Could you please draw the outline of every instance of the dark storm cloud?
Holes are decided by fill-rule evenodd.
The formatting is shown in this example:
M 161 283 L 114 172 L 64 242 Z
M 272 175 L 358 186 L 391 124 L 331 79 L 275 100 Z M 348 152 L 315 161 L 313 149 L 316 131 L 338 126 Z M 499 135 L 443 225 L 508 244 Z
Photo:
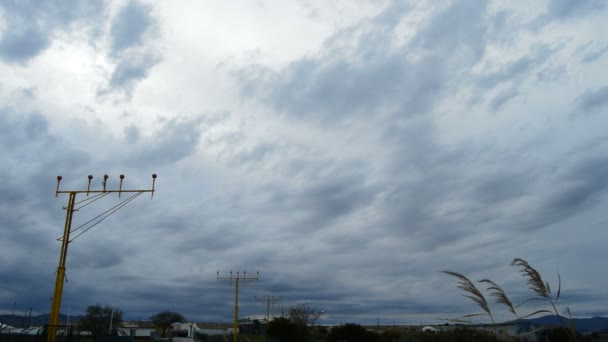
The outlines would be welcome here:
M 401 12 L 390 12 L 390 8 L 364 26 L 342 32 L 329 39 L 318 57 L 306 57 L 292 63 L 277 73 L 260 66 L 240 71 L 239 76 L 243 94 L 247 96 L 259 96 L 282 113 L 294 118 L 307 119 L 323 122 L 341 121 L 350 118 L 361 118 L 388 115 L 397 115 L 410 116 L 426 112 L 433 106 L 433 100 L 442 90 L 443 66 L 437 57 L 429 57 L 417 60 L 408 58 L 406 47 L 392 48 L 393 35 Z M 426 45 L 427 41 L 422 41 L 420 45 Z
M 176 251 L 201 249 L 206 252 L 211 251 L 216 252 L 229 250 L 236 247 L 234 244 L 234 237 L 239 236 L 245 240 L 249 240 L 255 237 L 255 234 L 247 234 L 248 228 L 244 223 L 235 221 L 233 222 L 214 222 L 214 217 L 210 215 L 202 222 L 192 222 L 186 225 L 192 227 L 197 227 L 198 230 L 206 233 L 202 236 L 198 236 L 182 241 L 175 247 Z M 171 223 L 166 226 L 175 227 L 175 221 L 179 221 L 179 217 L 170 217 Z M 197 218 L 195 221 L 199 221 Z
M 19 305 L 30 305 L 36 310 L 47 312 L 50 304 L 48 299 L 52 291 L 53 274 L 57 260 L 49 255 L 55 256 L 58 251 L 57 237 L 61 234 L 61 206 L 52 200 L 56 183 L 55 172 L 60 172 L 88 162 L 87 156 L 50 132 L 48 119 L 39 112 L 24 112 L 11 108 L 1 108 L 0 113 L 0 147 L 4 152 L 3 166 L 0 170 L 0 226 L 0 238 L 5 245 L 0 250 L 0 258 L 4 261 L 0 267 L 4 287 L 9 293 L 7 300 L 19 299 L 28 301 Z
M 137 1 L 129 1 L 126 6 L 122 7 L 113 19 L 111 23 L 111 47 L 113 55 L 118 55 L 129 48 L 144 45 L 146 34 L 150 34 L 150 31 L 156 29 L 157 23 L 151 14 L 152 8 Z
M 601 303 L 608 301 L 608 295 L 605 291 L 596 289 L 595 290 L 591 284 L 569 289 L 566 291 L 562 291 L 560 298 L 560 304 L 559 309 L 561 314 L 568 315 L 566 308 L 570 308 L 572 313 L 577 317 L 605 317 L 606 313 Z M 584 308 L 580 307 L 580 303 L 590 303 L 589 307 Z M 564 282 L 568 281 L 566 278 Z
M 152 7 L 138 1 L 131 0 L 119 10 L 112 20 L 110 31 L 110 56 L 116 60 L 116 66 L 109 80 L 110 89 L 122 91 L 129 97 L 136 83 L 146 78 L 152 68 L 162 60 L 161 54 L 154 46 L 155 40 L 158 36 L 160 28 L 158 20 L 153 14 Z M 99 95 L 104 95 L 109 89 L 100 89 Z
M 512 99 L 519 95 L 516 89 L 512 88 L 510 88 L 505 90 L 498 93 L 490 102 L 490 108 L 493 112 L 498 110 L 505 104 Z
M 308 165 L 309 173 L 301 175 L 300 178 L 303 184 L 296 187 L 287 185 L 283 187 L 270 184 L 262 189 L 261 192 L 267 194 L 266 207 L 270 210 L 278 210 L 292 213 L 291 219 L 283 224 L 295 229 L 306 226 L 305 231 L 310 232 L 323 228 L 365 206 L 374 198 L 376 189 L 368 181 L 366 171 L 367 165 L 361 162 L 337 163 L 327 161 L 319 164 Z
M 73 248 L 70 254 L 70 261 L 68 262 L 68 266 L 71 270 L 84 269 L 88 271 L 104 271 L 99 269 L 105 269 L 119 265 L 125 261 L 129 254 L 122 246 L 117 246 L 117 243 L 112 243 L 112 252 L 107 254 L 107 246 L 110 244 L 102 245 L 104 244 L 87 243 L 87 248 Z M 73 229 L 72 240 L 78 233 L 83 232 Z M 103 234 L 103 232 L 96 232 L 98 236 Z M 81 239 L 79 238 L 74 240 L 80 243 Z M 93 234 L 88 234 L 92 237 Z M 90 238 L 95 240 L 95 237 Z
M 270 156 L 279 149 L 276 145 L 269 143 L 261 143 L 251 148 L 242 150 L 236 153 L 236 155 L 232 158 L 231 163 L 236 165 L 240 165 L 253 162 L 262 162 L 266 157 Z
M 84 314 L 87 305 L 93 305 L 97 303 L 106 303 L 122 308 L 126 319 L 147 319 L 155 313 L 167 310 L 176 311 L 184 315 L 190 320 L 197 322 L 226 322 L 231 320 L 234 301 L 234 290 L 229 284 L 215 280 L 215 274 L 205 279 L 197 279 L 184 284 L 177 282 L 166 282 L 162 283 L 150 282 L 150 278 L 161 275 L 150 275 L 144 279 L 132 279 L 116 277 L 99 277 L 97 283 L 83 284 L 79 286 L 65 286 L 63 304 L 75 303 Z M 239 291 L 241 298 L 240 305 L 241 316 L 250 315 L 256 313 L 253 300 L 249 300 L 250 287 L 245 287 Z M 99 286 L 99 284 L 108 284 L 119 284 L 120 291 L 116 291 L 116 286 Z M 85 297 L 89 302 L 81 300 Z M 143 281 L 146 285 L 142 286 Z
M 532 180 L 530 176 L 528 176 L 523 172 L 518 173 L 506 170 L 502 170 L 497 172 L 489 172 L 480 178 L 476 187 L 474 196 L 482 203 L 493 203 L 498 204 L 504 201 L 508 201 L 512 199 L 520 197 L 526 194 L 527 190 L 526 189 Z
M 80 2 L 75 3 L 71 1 L 58 0 L 52 1 L 16 1 L 8 0 L 0 3 L 5 13 L 6 29 L 0 36 L 0 56 L 5 62 L 24 64 L 49 47 L 56 31 L 81 25 L 89 25 L 85 21 L 97 22 L 103 13 L 105 4 L 100 0 Z
M 486 9 L 484 4 L 465 2 L 455 2 L 424 23 L 410 42 L 395 46 L 396 29 L 408 8 L 395 2 L 381 13 L 362 24 L 344 30 L 329 38 L 317 56 L 308 56 L 295 61 L 277 73 L 259 65 L 238 73 L 242 92 L 246 97 L 258 96 L 280 112 L 294 118 L 329 123 L 355 118 L 384 117 L 410 117 L 431 111 L 444 90 L 449 76 L 465 71 L 479 60 L 485 51 Z M 448 50 L 449 57 L 443 57 Z
M 18 145 L 22 145 L 36 142 L 37 141 L 49 139 L 48 132 L 48 121 L 44 116 L 37 112 L 25 113 L 15 113 L 14 109 L 0 109 L 2 124 L 0 127 L 0 134 L 2 143 L 7 147 Z M 25 153 L 25 151 L 15 151 L 15 153 Z
M 138 128 L 133 125 L 127 126 L 124 130 L 125 141 L 130 145 L 135 143 L 139 140 L 140 136 L 140 132 Z
M 125 154 L 126 160 L 132 160 L 137 161 L 137 168 L 145 168 L 151 165 L 163 165 L 175 163 L 194 153 L 201 137 L 202 129 L 201 124 L 202 120 L 197 118 L 193 119 L 185 119 L 175 118 L 165 122 L 161 122 L 156 131 L 153 132 L 151 136 L 145 138 L 141 138 L 135 143 L 131 147 Z M 127 137 L 129 140 L 133 137 Z
M 14 186 L 19 182 L 30 185 L 33 191 L 39 191 L 43 193 L 50 188 L 54 188 L 55 175 L 49 175 L 47 170 L 55 170 L 61 172 L 85 163 L 88 158 L 86 154 L 71 146 L 67 146 L 64 140 L 50 132 L 48 120 L 45 116 L 37 112 L 23 112 L 13 108 L 0 108 L 0 143 L 9 157 L 5 170 L 4 178 L 12 180 L 3 184 L 7 186 Z M 49 153 L 49 151 L 62 151 L 66 153 Z M 35 199 L 33 203 L 38 203 Z
M 509 62 L 505 65 L 501 66 L 498 70 L 487 73 L 480 77 L 479 84 L 482 87 L 493 87 L 505 82 L 519 79 L 526 76 L 534 69 L 544 64 L 550 57 L 553 52 L 547 45 L 537 44 L 532 46 L 527 54 L 514 61 Z
M 525 178 L 519 180 L 519 186 L 518 197 L 510 197 L 513 201 L 531 196 L 537 196 L 536 200 L 525 207 L 518 209 L 516 215 L 506 220 L 495 217 L 494 222 L 488 222 L 494 225 L 520 231 L 530 231 L 544 229 L 554 224 L 568 219 L 588 209 L 596 206 L 599 200 L 606 192 L 608 185 L 606 178 L 608 171 L 608 164 L 605 157 L 594 154 L 582 155 L 569 164 L 559 167 L 565 171 L 558 174 L 552 171 L 558 167 L 552 163 L 535 166 L 536 171 L 527 170 Z M 499 202 L 483 202 L 484 207 L 490 211 L 498 209 L 507 204 Z M 545 179 L 551 179 L 552 187 L 539 193 L 537 189 L 543 187 Z M 545 170 L 543 174 L 540 170 Z
M 20 315 L 23 311 L 21 310 L 32 308 L 33 312 L 45 313 L 49 311 L 51 302 L 49 297 L 52 297 L 52 290 L 49 285 L 54 281 L 52 272 L 47 272 L 52 269 L 38 269 L 34 268 L 27 271 L 17 269 L 22 268 L 26 265 L 25 261 L 15 263 L 16 268 L 12 269 L 0 269 L 0 273 L 2 276 L 3 288 L 8 294 L 6 297 L 0 296 L 0 301 L 8 307 L 8 303 L 15 304 Z
M 391 146 L 390 152 L 393 157 L 393 164 L 388 171 L 393 182 L 385 185 L 385 196 L 382 201 L 382 224 L 389 234 L 417 234 L 421 239 L 418 247 L 421 251 L 432 246 L 439 246 L 448 241 L 462 236 L 464 229 L 477 221 L 483 220 L 483 216 L 473 215 L 477 206 L 466 205 L 454 208 L 446 212 L 439 209 L 446 204 L 455 203 L 460 198 L 465 204 L 468 191 L 467 187 L 472 185 L 466 171 L 472 158 L 482 155 L 489 158 L 488 154 L 468 145 L 458 146 L 444 146 L 436 140 L 436 129 L 429 121 L 418 123 L 409 123 L 402 126 L 392 125 L 385 134 L 386 146 Z M 427 229 L 438 232 L 425 237 Z
M 114 88 L 125 88 L 129 89 L 132 88 L 135 82 L 145 79 L 148 75 L 152 67 L 158 63 L 161 59 L 160 57 L 154 54 L 136 54 L 130 58 L 127 57 L 122 58 L 112 74 L 110 81 L 110 86 Z
M 528 75 L 551 74 L 552 45 L 535 45 L 527 52 L 506 46 L 508 62 L 484 58 L 486 40 L 514 43 L 505 33 L 518 37 L 509 13 L 493 16 L 485 6 L 461 0 L 424 14 L 432 17 L 419 21 L 411 41 L 401 41 L 408 8 L 396 0 L 384 11 L 330 37 L 319 51 L 275 71 L 260 66 L 240 71 L 243 95 L 281 111 L 281 124 L 300 131 L 292 140 L 288 131 L 254 138 L 240 126 L 233 131 L 227 114 L 165 120 L 152 117 L 141 127 L 133 125 L 123 129 L 124 141 L 116 138 L 117 127 L 81 126 L 66 128 L 45 118 L 54 114 L 0 109 L 0 146 L 6 151 L 0 176 L 12 182 L 0 183 L 0 260 L 0 275 L 16 274 L 0 294 L 1 303 L 29 300 L 42 312 L 48 312 L 57 260 L 66 196 L 52 200 L 56 173 L 88 174 L 91 169 L 116 167 L 127 174 L 128 187 L 135 183 L 130 172 L 144 170 L 146 189 L 151 171 L 160 173 L 154 200 L 135 201 L 128 210 L 78 240 L 71 248 L 63 308 L 84 311 L 87 305 L 98 303 L 120 306 L 128 318 L 147 317 L 162 310 L 175 310 L 195 321 L 231 321 L 235 288 L 215 279 L 217 271 L 262 271 L 260 280 L 240 289 L 241 316 L 260 314 L 266 310 L 252 299 L 269 293 L 284 296 L 284 306 L 303 301 L 329 311 L 327 323 L 369 320 L 377 317 L 444 312 L 459 314 L 471 307 L 452 283 L 436 271 L 447 267 L 474 277 L 514 272 L 503 255 L 530 251 L 521 246 L 526 239 L 540 249 L 535 256 L 552 266 L 554 249 L 568 247 L 567 242 L 544 238 L 564 233 L 558 226 L 600 207 L 608 189 L 608 162 L 604 155 L 606 139 L 556 135 L 555 125 L 520 129 L 517 117 L 511 121 L 507 104 L 524 81 L 539 81 Z M 113 91 L 130 91 L 159 61 L 148 45 L 158 28 L 150 6 L 128 1 L 112 21 L 109 55 L 117 66 L 109 81 Z M 503 111 L 498 124 L 493 113 L 474 113 L 488 116 L 479 122 L 470 120 L 467 111 L 458 112 L 459 91 L 478 94 L 480 88 L 489 88 L 489 108 Z M 605 109 L 603 88 L 591 88 L 575 102 L 582 108 Z M 599 115 L 569 118 L 584 126 L 584 120 L 602 120 Z M 595 299 L 571 293 L 581 306 Z M 200 150 L 203 137 L 218 153 Z M 561 150 L 584 139 L 589 143 L 565 152 Z M 487 67 L 478 79 L 471 71 L 473 66 Z M 524 300 L 528 295 L 524 280 L 517 278 Z M 34 102 L 36 91 L 30 91 L 23 102 Z M 77 212 L 78 221 L 86 220 L 85 210 Z M 231 130 L 217 135 L 212 127 Z M 603 219 L 590 217 L 599 228 Z M 109 172 L 115 187 L 117 173 Z M 549 116 L 540 107 L 538 117 Z M 84 175 L 76 184 L 86 184 Z M 67 189 L 70 176 L 64 174 Z
M 321 61 L 305 59 L 292 63 L 287 69 L 276 75 L 265 72 L 269 76 L 264 80 L 257 79 L 251 70 L 241 73 L 246 89 L 253 89 L 253 93 L 244 95 L 261 95 L 274 107 L 281 112 L 296 118 L 327 122 L 339 121 L 353 117 L 378 116 L 378 109 L 394 114 L 413 115 L 426 111 L 431 107 L 433 98 L 441 88 L 440 67 L 431 59 L 418 62 L 408 62 L 403 55 L 393 54 L 374 61 L 368 61 L 361 64 L 352 64 L 345 61 Z
M 10 292 L 1 300 L 12 301 L 16 297 L 20 305 L 31 305 L 35 311 L 48 312 L 50 305 L 49 299 L 52 295 L 55 271 L 57 266 L 60 243 L 56 239 L 61 236 L 63 225 L 65 196 L 54 197 L 57 173 L 66 176 L 61 188 L 71 188 L 74 183 L 70 176 L 75 173 L 87 174 L 88 168 L 93 161 L 89 152 L 84 152 L 55 134 L 51 129 L 49 120 L 43 114 L 36 112 L 26 112 L 13 108 L 2 108 L 0 112 L 0 145 L 5 152 L 3 166 L 0 170 L 0 188 L 3 195 L 0 199 L 0 237 L 4 244 L 0 251 L 0 257 L 4 262 L 0 268 L 4 286 Z M 75 275 L 82 270 L 89 272 L 85 278 L 90 277 L 92 270 L 101 268 L 108 269 L 121 265 L 127 252 L 124 247 L 115 245 L 115 253 L 109 253 L 107 245 L 88 249 L 72 248 L 73 256 L 68 262 L 69 269 L 67 275 L 70 282 L 79 282 L 83 278 Z M 82 179 L 77 182 L 76 188 L 80 188 L 87 183 Z M 77 222 L 85 216 L 77 215 Z M 31 279 L 23 284 L 22 279 Z M 79 133 L 88 136 L 84 131 Z
M 384 298 L 365 301 L 353 298 L 352 305 L 357 306 L 348 310 L 339 303 L 336 308 L 332 307 L 331 310 L 335 310 L 338 312 L 351 312 L 355 314 L 365 314 L 369 319 L 373 319 L 369 313 L 377 313 L 379 316 L 393 314 L 417 314 L 426 313 L 432 311 L 434 312 L 441 311 L 445 312 L 455 308 L 451 306 L 443 306 L 431 307 L 422 300 L 414 298 L 402 301 L 396 301 Z M 385 321 L 380 324 L 386 324 L 389 323 Z M 398 321 L 398 323 L 403 323 Z
M 540 13 L 537 17 L 525 25 L 525 26 L 533 31 L 537 31 L 549 25 L 572 24 L 584 18 L 592 17 L 605 10 L 606 6 L 605 2 L 601 0 L 584 0 L 580 1 L 558 0 L 548 0 L 544 9 L 544 12 Z
M 603 56 L 608 52 L 608 46 L 604 46 L 604 47 L 591 51 L 584 55 L 584 56 L 581 61 L 584 63 L 591 63 L 599 59 Z
M 560 0 L 550 0 L 547 5 L 547 15 L 550 17 L 560 19 L 564 19 L 586 15 L 599 12 L 605 8 L 606 4 L 603 0 L 582 0 L 578 1 Z
M 555 195 L 550 198 L 547 204 L 548 209 L 552 211 L 551 216 L 570 215 L 575 213 L 586 206 L 593 205 L 595 201 L 600 195 L 605 193 L 608 186 L 608 158 L 602 157 L 583 160 L 572 168 L 558 183 L 560 185 L 557 189 Z
M 313 187 L 306 189 L 301 198 L 297 200 L 299 208 L 308 208 L 318 216 L 316 220 L 323 222 L 328 222 L 333 218 L 337 218 L 349 213 L 358 208 L 368 203 L 372 198 L 373 193 L 368 190 L 365 185 L 366 181 L 361 175 L 357 175 L 351 176 L 343 174 L 332 179 L 327 178 L 321 181 L 316 183 Z
M 588 114 L 593 112 L 608 105 L 608 86 L 603 86 L 598 88 L 586 90 L 583 94 L 582 93 L 577 101 L 579 105 L 580 114 Z
M 361 24 L 339 32 L 326 41 L 319 53 L 304 57 L 277 71 L 259 66 L 239 72 L 243 94 L 249 98 L 257 97 L 289 119 L 310 120 L 322 129 L 347 122 L 364 122 L 372 127 L 369 136 L 378 135 L 389 165 L 372 169 L 372 161 L 351 167 L 337 168 L 335 173 L 314 172 L 320 160 L 293 159 L 282 165 L 310 182 L 298 188 L 274 186 L 259 192 L 272 194 L 266 207 L 293 214 L 281 224 L 301 240 L 308 238 L 303 232 L 317 236 L 331 251 L 325 262 L 347 272 L 381 270 L 386 274 L 407 268 L 407 264 L 417 264 L 410 272 L 428 280 L 429 272 L 425 265 L 437 266 L 437 259 L 449 264 L 460 261 L 468 271 L 492 272 L 503 263 L 492 251 L 501 248 L 516 250 L 512 231 L 531 233 L 550 227 L 594 206 L 594 201 L 606 192 L 600 177 L 589 177 L 589 182 L 569 183 L 587 169 L 602 174 L 602 165 L 582 156 L 570 165 L 571 173 L 557 175 L 551 172 L 558 166 L 553 163 L 527 160 L 531 146 L 514 146 L 503 150 L 491 139 L 482 144 L 465 139 L 460 143 L 443 144 L 433 121 L 435 104 L 442 101 L 442 95 L 456 91 L 468 83 L 474 88 L 495 90 L 489 104 L 491 111 L 506 109 L 506 104 L 520 93 L 519 86 L 532 75 L 543 73 L 543 80 L 555 79 L 562 65 L 549 70 L 546 66 L 558 49 L 545 43 L 532 44 L 527 52 L 503 62 L 484 64 L 488 68 L 478 77 L 471 75 L 471 68 L 484 56 L 489 32 L 493 39 L 505 38 L 513 28 L 508 15 L 503 13 L 502 22 L 490 25 L 485 6 L 469 2 L 455 2 L 420 24 L 415 36 L 409 42 L 401 43 L 395 37 L 395 28 L 404 12 L 386 18 L 388 11 Z M 242 161 L 279 158 L 280 151 L 260 147 L 240 156 Z M 394 240 L 403 240 L 403 253 L 372 248 L 387 236 Z M 342 222 L 356 222 L 361 212 L 373 212 L 374 216 L 361 225 L 369 228 L 341 230 Z M 302 283 L 315 287 L 331 288 L 341 286 L 336 275 L 327 287 L 317 279 L 303 279 Z M 303 266 L 295 250 L 281 256 L 284 263 Z M 362 171 L 340 181 L 340 173 L 347 169 Z M 543 191 L 547 177 L 554 184 L 569 184 Z M 293 296 L 307 296 L 304 285 L 302 290 L 293 289 Z M 286 280 L 285 285 L 276 284 L 276 288 L 286 292 L 290 285 Z M 307 294 L 322 301 L 326 298 L 324 293 Z M 339 260 L 339 255 L 350 255 L 350 264 Z M 458 306 L 448 306 L 443 309 L 459 312 Z M 353 308 L 342 308 L 342 312 L 354 312 Z M 371 183 L 370 179 L 391 180 Z M 324 175 L 318 180 L 313 179 L 315 174 Z M 359 296 L 364 292 L 351 288 Z M 488 255 L 480 261 L 478 254 Z M 339 298 L 348 303 L 347 295 Z
M 50 45 L 50 38 L 46 32 L 38 32 L 35 30 L 30 28 L 21 32 L 15 31 L 3 34 L 2 39 L 0 39 L 0 54 L 6 62 L 23 63 L 28 61 Z
M 412 45 L 425 51 L 440 55 L 449 54 L 451 59 L 455 59 L 464 65 L 458 65 L 458 67 L 466 66 L 475 64 L 484 54 L 486 42 L 485 37 L 488 29 L 485 16 L 487 8 L 485 2 L 478 2 L 456 1 L 445 8 L 434 14 L 430 20 L 424 24 L 422 28 L 418 31 L 413 41 Z
M 5 242 L 10 241 L 13 247 L 20 246 L 33 246 L 44 249 L 55 245 L 49 238 L 53 228 L 51 224 L 38 217 L 32 217 L 28 216 L 28 209 L 35 210 L 41 210 L 39 208 L 16 201 L 10 197 L 5 197 L 0 203 L 0 211 L 2 214 L 2 219 L 0 219 L 0 224 L 4 229 L 0 232 L 0 236 Z M 18 190 L 13 187 L 5 187 L 13 191 Z M 4 255 L 6 261 L 10 255 Z M 44 212 L 40 216 L 45 216 Z
M 392 1 L 385 9 L 378 14 L 359 23 L 336 32 L 323 43 L 323 52 L 325 57 L 338 56 L 342 55 L 347 56 L 352 55 L 354 61 L 370 60 L 382 55 L 393 46 L 389 37 L 393 35 L 397 26 L 410 8 L 405 2 L 399 1 Z
M 560 176 L 551 173 L 558 166 L 551 163 L 542 163 L 532 167 L 529 161 L 521 158 L 525 150 L 503 151 L 465 144 L 448 148 L 431 139 L 432 129 L 425 134 L 412 135 L 409 129 L 392 127 L 391 133 L 395 142 L 390 146 L 400 146 L 392 151 L 395 156 L 395 170 L 403 170 L 404 177 L 395 174 L 390 177 L 393 181 L 386 189 L 387 196 L 383 200 L 381 222 L 377 227 L 387 234 L 416 237 L 415 251 L 426 251 L 444 247 L 459 241 L 478 241 L 478 247 L 501 243 L 500 239 L 469 239 L 481 228 L 499 235 L 503 232 L 540 230 L 570 218 L 579 213 L 593 207 L 606 191 L 606 159 L 593 155 L 580 155 Z M 552 179 L 551 184 L 555 184 L 550 191 L 540 191 L 548 178 Z M 406 146 L 416 146 L 416 154 Z M 531 203 L 529 198 L 537 198 Z
M 536 76 L 539 81 L 550 83 L 558 82 L 560 79 L 566 75 L 566 65 L 561 65 L 556 67 L 547 67 L 542 69 L 538 72 Z

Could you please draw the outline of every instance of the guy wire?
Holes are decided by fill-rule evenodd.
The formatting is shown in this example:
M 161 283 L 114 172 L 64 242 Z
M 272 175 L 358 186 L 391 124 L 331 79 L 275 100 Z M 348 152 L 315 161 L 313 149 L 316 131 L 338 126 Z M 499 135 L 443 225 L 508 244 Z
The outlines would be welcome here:
M 74 229 L 70 232 L 74 232 L 84 227 L 94 221 L 100 219 L 70 240 L 71 242 L 81 235 L 83 234 L 98 224 L 117 211 L 136 198 L 144 192 L 137 192 L 121 202 L 105 211 Z
M 109 194 L 109 192 L 106 192 L 104 193 L 97 194 L 91 197 L 85 198 L 85 199 L 75 203 L 75 205 L 78 204 L 89 201 L 89 202 L 77 208 L 74 208 L 74 210 L 78 210 L 100 199 Z

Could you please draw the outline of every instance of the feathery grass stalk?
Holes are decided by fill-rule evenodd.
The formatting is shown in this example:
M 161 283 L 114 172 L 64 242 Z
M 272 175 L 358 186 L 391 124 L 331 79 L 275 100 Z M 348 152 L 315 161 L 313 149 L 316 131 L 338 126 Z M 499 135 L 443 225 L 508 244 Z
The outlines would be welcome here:
M 519 319 L 519 317 L 512 303 L 502 288 L 494 282 L 488 279 L 483 279 L 478 281 L 481 283 L 486 283 L 490 285 L 486 290 L 490 293 L 490 296 L 494 298 L 495 303 L 505 305 L 510 312 L 515 315 L 516 318 Z
M 558 291 L 554 301 L 549 283 L 543 280 L 539 272 L 535 269 L 526 261 L 520 258 L 516 258 L 512 261 L 511 266 L 518 267 L 523 276 L 527 278 L 527 283 L 530 289 L 536 293 L 539 298 L 550 303 L 555 313 L 559 320 L 561 327 L 566 327 L 561 316 L 558 311 L 556 305 L 561 293 L 561 277 L 558 271 Z M 575 334 L 570 328 L 569 331 L 571 340 L 575 340 Z
M 488 304 L 485 298 L 479 289 L 465 276 L 460 273 L 451 271 L 440 271 L 458 279 L 458 283 L 457 287 L 466 293 L 464 296 L 470 299 L 479 305 L 481 308 L 490 318 L 494 327 L 497 327 Z M 469 317 L 474 315 L 468 315 L 464 317 Z
M 490 296 L 494 298 L 494 302 L 497 304 L 502 304 L 506 306 L 508 310 L 515 316 L 517 320 L 529 317 L 539 313 L 544 312 L 551 313 L 547 310 L 539 310 L 520 318 L 515 309 L 515 307 L 510 300 L 503 289 L 497 284 L 491 280 L 487 279 L 483 279 L 478 281 L 481 283 L 486 283 L 490 285 L 486 290 L 490 293 Z M 528 336 L 524 336 L 524 341 L 529 341 Z
M 552 300 L 550 287 L 548 282 L 544 282 L 539 272 L 531 266 L 530 266 L 528 262 L 520 258 L 515 258 L 510 265 L 514 266 L 519 267 L 521 272 L 524 277 L 528 278 L 527 284 L 528 284 L 530 289 L 534 291 L 538 296 L 544 298 L 548 300 Z

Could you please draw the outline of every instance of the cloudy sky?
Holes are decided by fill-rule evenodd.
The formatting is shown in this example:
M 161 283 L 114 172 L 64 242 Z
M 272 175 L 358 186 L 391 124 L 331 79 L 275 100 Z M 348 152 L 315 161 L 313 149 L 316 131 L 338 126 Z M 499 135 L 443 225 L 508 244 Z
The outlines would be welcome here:
M 241 316 L 265 314 L 265 306 L 253 299 L 266 295 L 283 296 L 283 306 L 302 302 L 327 311 L 319 323 L 436 323 L 479 311 L 441 270 L 459 271 L 474 280 L 489 278 L 501 285 L 516 303 L 531 296 L 524 279 L 510 263 L 515 256 L 528 260 L 556 290 L 558 271 L 562 280 L 560 311 L 568 307 L 576 317 L 608 315 L 608 274 L 605 270 L 608 211 L 608 51 L 608 5 L 604 0 L 498 1 L 279 0 L 181 1 L 36 1 L 0 0 L 0 313 L 49 313 L 68 195 L 55 196 L 56 175 L 63 175 L 61 190 L 86 190 L 88 174 L 94 176 L 92 187 L 100 190 L 102 175 L 109 174 L 108 188 L 117 189 L 119 174 L 125 174 L 124 189 L 150 189 L 152 172 L 158 174 L 154 198 L 144 194 L 70 243 L 62 313 L 81 314 L 92 304 L 120 306 L 128 319 L 146 318 L 161 310 L 175 310 L 195 321 L 231 321 L 235 289 L 215 277 L 233 271 L 260 272 L 260 279 L 240 289 Z M 75 212 L 73 230 L 127 198 L 112 194 Z M 493 306 L 498 321 L 512 318 L 502 307 Z M 534 305 L 520 307 L 520 314 L 534 311 Z

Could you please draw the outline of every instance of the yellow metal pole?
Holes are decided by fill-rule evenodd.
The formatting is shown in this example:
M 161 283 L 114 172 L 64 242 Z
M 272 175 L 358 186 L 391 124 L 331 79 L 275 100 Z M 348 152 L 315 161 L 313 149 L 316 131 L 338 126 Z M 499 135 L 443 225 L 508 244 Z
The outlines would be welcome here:
M 234 319 L 234 327 L 233 325 L 234 333 L 233 337 L 234 336 L 233 340 L 234 342 L 238 342 L 238 299 L 239 279 L 239 274 L 237 271 L 237 275 L 235 285 L 235 298 Z
M 243 272 L 243 277 L 241 278 L 239 272 L 236 273 L 236 277 L 233 277 L 233 273 L 234 272 L 230 271 L 230 277 L 219 277 L 219 271 L 217 271 L 217 280 L 227 280 L 231 282 L 234 280 L 235 282 L 235 294 L 234 315 L 234 319 L 233 328 L 234 332 L 233 337 L 233 342 L 238 342 L 238 294 L 239 286 L 241 279 L 245 285 L 248 281 L 255 281 L 259 280 L 259 270 L 257 273 L 256 277 L 247 277 L 245 272 Z
M 63 285 L 65 280 L 65 269 L 72 221 L 76 196 L 77 192 L 70 192 L 68 204 L 66 208 L 66 216 L 59 262 L 56 275 L 56 279 L 51 309 L 47 334 L 47 342 L 55 342 L 56 340 L 57 328 L 59 321 L 60 310 Z
M 99 194 L 104 193 L 118 193 L 120 198 L 120 193 L 138 193 L 149 192 L 153 195 L 155 191 L 155 183 L 157 175 L 152 173 L 152 190 L 122 190 L 122 183 L 125 175 L 120 175 L 120 186 L 118 190 L 107 190 L 106 186 L 107 182 L 108 176 L 104 174 L 103 190 L 91 190 L 92 175 L 88 175 L 88 184 L 86 190 L 67 191 L 60 191 L 60 183 L 63 176 L 57 176 L 57 185 L 55 195 L 67 193 L 69 194 L 68 206 L 65 208 L 67 212 L 62 240 L 62 244 L 56 278 L 47 333 L 47 342 L 55 342 L 58 328 L 61 303 L 63 286 L 65 279 L 65 273 L 68 248 L 70 241 L 70 235 L 73 215 L 76 203 L 75 200 L 78 193 L 86 193 L 87 197 L 91 193 Z

